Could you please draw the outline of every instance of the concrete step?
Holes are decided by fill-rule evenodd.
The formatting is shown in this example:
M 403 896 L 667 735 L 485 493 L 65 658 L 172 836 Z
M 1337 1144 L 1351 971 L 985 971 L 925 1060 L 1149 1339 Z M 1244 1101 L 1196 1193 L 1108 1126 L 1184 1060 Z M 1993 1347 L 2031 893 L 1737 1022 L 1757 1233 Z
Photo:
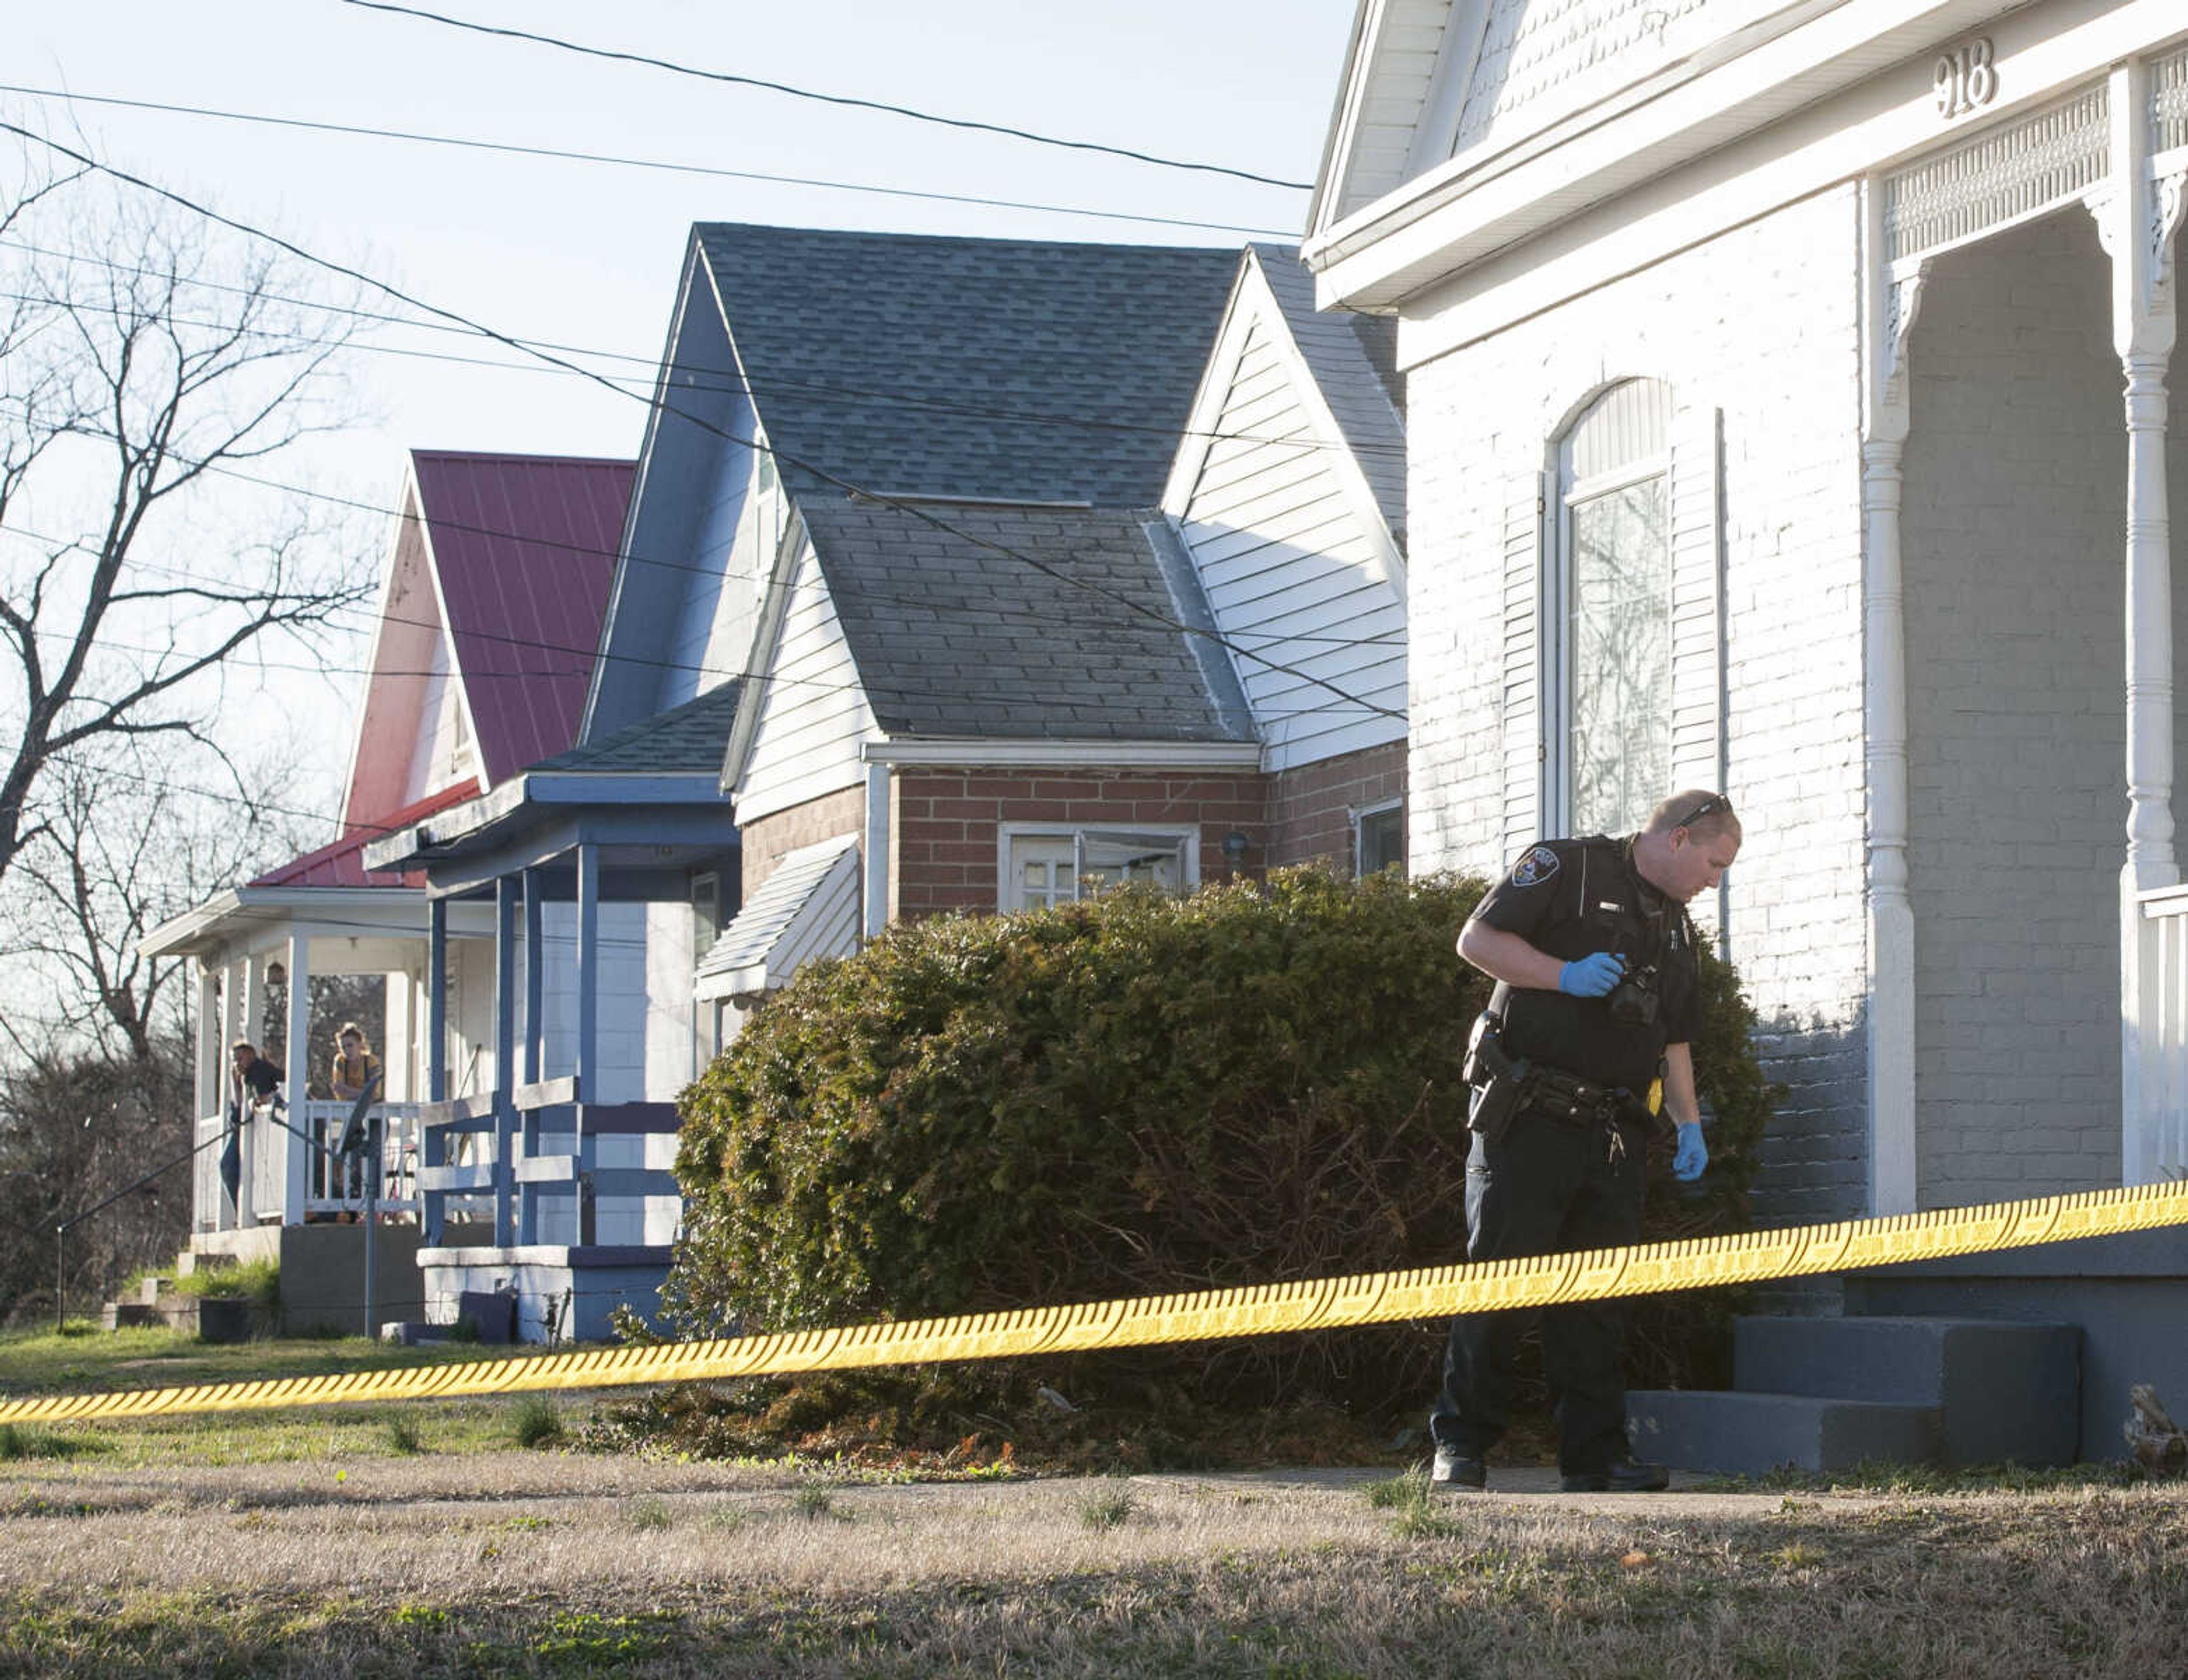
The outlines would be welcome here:
M 1866 1462 L 1930 1463 L 1939 1462 L 1942 1435 L 1941 1409 L 1933 1406 L 1801 1395 L 1714 1390 L 1665 1391 L 1634 1390 L 1627 1393 L 1628 1429 L 1636 1457 L 1684 1469 L 1724 1474 L 1762 1475 L 1781 1467 L 1814 1472 L 1841 1471 Z
M 1854 1316 L 1832 1318 L 1744 1317 L 1734 1327 L 1734 1381 L 1736 1390 L 1936 1407 L 1942 1415 L 1941 1460 L 1951 1465 L 2014 1462 L 2033 1467 L 2072 1463 L 2078 1438 L 2080 1331 L 2072 1324 L 1937 1317 Z

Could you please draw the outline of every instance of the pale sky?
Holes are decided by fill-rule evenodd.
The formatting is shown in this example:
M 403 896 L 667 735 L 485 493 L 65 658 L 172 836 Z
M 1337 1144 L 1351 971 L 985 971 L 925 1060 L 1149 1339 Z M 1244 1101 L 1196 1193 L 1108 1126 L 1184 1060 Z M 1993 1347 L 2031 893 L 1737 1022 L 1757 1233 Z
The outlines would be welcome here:
M 228 0 L 186 6 L 140 0 L 13 1 L 3 80 L 11 86 L 916 190 L 1235 224 L 1197 229 L 528 157 L 0 93 L 0 112 L 62 138 L 78 126 L 99 158 L 509 334 L 640 358 L 587 364 L 644 385 L 662 347 L 689 223 L 709 220 L 1080 240 L 1233 245 L 1249 237 L 1296 237 L 1307 194 L 922 124 L 596 59 L 325 0 Z M 1352 0 L 932 0 L 761 5 L 629 0 L 611 8 L 567 0 L 420 0 L 420 8 L 778 82 L 1308 182 L 1318 164 L 1353 9 Z M 646 409 L 572 376 L 363 352 L 351 367 L 367 422 L 314 454 L 315 480 L 392 503 L 408 447 L 634 456 Z M 274 675 L 293 714 L 338 733 L 358 679 L 340 668 L 325 679 Z M 398 349 L 512 361 L 514 353 L 482 340 L 390 326 L 367 341 Z

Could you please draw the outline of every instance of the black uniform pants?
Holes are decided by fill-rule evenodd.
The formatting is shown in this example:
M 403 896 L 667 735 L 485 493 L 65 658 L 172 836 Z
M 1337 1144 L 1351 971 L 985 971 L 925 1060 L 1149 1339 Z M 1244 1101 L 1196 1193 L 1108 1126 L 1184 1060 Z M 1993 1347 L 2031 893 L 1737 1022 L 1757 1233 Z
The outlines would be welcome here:
M 1467 1168 L 1468 1259 L 1478 1262 L 1623 1245 L 1638 1241 L 1643 1197 L 1643 1130 L 1630 1123 L 1616 1128 L 1622 1150 L 1611 1149 L 1611 1128 L 1603 1121 L 1581 1124 L 1523 1110 L 1494 1145 L 1475 1135 Z M 1541 1310 L 1543 1362 L 1560 1435 L 1559 1466 L 1565 1474 L 1597 1473 L 1628 1452 L 1621 1358 L 1624 1314 L 1618 1302 L 1599 1299 Z M 1464 1456 L 1479 1458 L 1500 1438 L 1508 1423 L 1520 1345 L 1531 1313 L 1520 1310 L 1458 1315 L 1450 1328 L 1441 1393 L 1430 1418 L 1432 1440 Z

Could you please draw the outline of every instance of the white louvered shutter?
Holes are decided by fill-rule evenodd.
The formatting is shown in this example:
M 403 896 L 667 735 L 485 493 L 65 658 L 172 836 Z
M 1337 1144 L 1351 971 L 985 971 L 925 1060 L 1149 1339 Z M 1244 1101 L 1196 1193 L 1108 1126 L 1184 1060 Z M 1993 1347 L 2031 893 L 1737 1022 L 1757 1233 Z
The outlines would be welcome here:
M 1542 836 L 1544 764 L 1542 637 L 1543 535 L 1554 484 L 1549 476 L 1539 471 L 1516 476 L 1508 488 L 1503 532 L 1503 865 Z

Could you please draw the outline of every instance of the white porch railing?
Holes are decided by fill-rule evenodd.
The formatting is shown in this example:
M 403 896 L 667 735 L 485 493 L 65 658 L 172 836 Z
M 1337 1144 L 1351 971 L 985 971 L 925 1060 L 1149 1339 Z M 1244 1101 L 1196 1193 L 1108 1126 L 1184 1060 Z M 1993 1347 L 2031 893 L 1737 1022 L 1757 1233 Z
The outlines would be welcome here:
M 314 1100 L 286 1110 L 256 1110 L 238 1136 L 241 1153 L 237 1205 L 232 1207 L 222 1174 L 225 1115 L 200 1116 L 193 1141 L 209 1146 L 197 1157 L 193 1175 L 193 1230 L 208 1232 L 364 1209 L 367 1164 L 360 1156 L 339 1163 L 331 1159 L 352 1108 L 350 1102 Z M 418 1104 L 391 1102 L 379 1106 L 383 1125 L 380 1209 L 383 1213 L 417 1214 Z M 304 1150 L 304 1204 L 299 1209 L 290 1204 L 290 1169 L 292 1148 Z M 287 1129 L 290 1124 L 304 1135 L 300 1139 Z
M 193 1160 L 193 1232 L 210 1232 L 222 1228 L 224 1196 L 219 1170 L 220 1146 L 216 1142 L 224 1128 L 223 1115 L 199 1116 L 193 1132 L 193 1143 L 202 1147 Z
M 306 1213 L 361 1211 L 364 1206 L 367 1164 L 361 1153 L 339 1164 L 331 1158 L 353 1106 L 350 1102 L 314 1100 L 306 1103 L 303 1129 L 314 1143 L 309 1157 Z M 415 1175 L 418 1159 L 418 1105 L 414 1102 L 386 1102 L 377 1105 L 381 1121 L 381 1174 L 378 1204 L 381 1213 L 416 1213 Z
M 2155 1183 L 2188 1176 L 2188 885 L 2152 890 L 2140 895 L 2140 996 L 2125 1026 L 2130 1089 L 2123 1151 L 2123 1181 L 2129 1185 Z

